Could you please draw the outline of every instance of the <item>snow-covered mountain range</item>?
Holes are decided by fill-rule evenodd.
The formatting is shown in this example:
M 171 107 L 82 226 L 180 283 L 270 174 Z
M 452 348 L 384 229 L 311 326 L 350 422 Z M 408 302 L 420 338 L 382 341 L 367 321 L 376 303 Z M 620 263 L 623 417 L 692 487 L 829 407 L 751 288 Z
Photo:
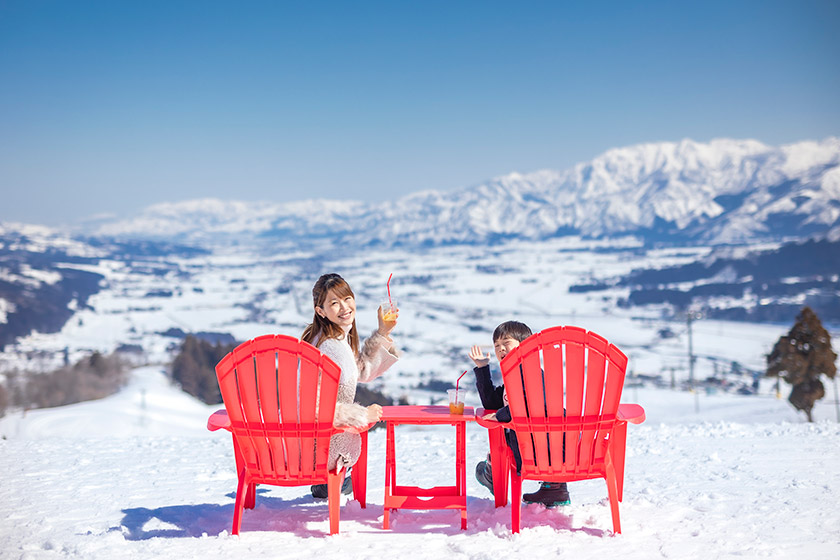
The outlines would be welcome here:
M 187 240 L 244 235 L 294 240 L 339 239 L 359 245 L 399 245 L 484 244 L 500 238 L 543 239 L 571 234 L 594 238 L 634 235 L 648 240 L 663 239 L 719 244 L 793 239 L 840 232 L 840 138 L 831 138 L 772 147 L 753 140 L 718 139 L 705 144 L 692 141 L 652 143 L 610 150 L 592 160 L 563 171 L 544 170 L 526 174 L 514 173 L 454 192 L 424 191 L 393 201 L 372 204 L 356 201 L 310 200 L 291 202 L 249 202 L 206 199 L 153 205 L 128 219 L 100 222 L 91 230 L 97 236 L 163 237 Z

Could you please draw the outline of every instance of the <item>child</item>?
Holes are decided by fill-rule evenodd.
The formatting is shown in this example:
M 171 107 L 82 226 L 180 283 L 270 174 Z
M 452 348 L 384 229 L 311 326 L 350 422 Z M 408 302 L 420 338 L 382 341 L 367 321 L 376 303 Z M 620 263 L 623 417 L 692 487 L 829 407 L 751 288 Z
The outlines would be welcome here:
M 497 409 L 496 415 L 489 415 L 500 422 L 506 423 L 512 421 L 504 386 L 493 386 L 490 374 L 489 363 L 489 353 L 485 357 L 478 346 L 472 346 L 469 356 L 475 363 L 476 384 L 482 404 L 485 409 Z M 493 333 L 494 351 L 499 362 L 511 351 L 532 334 L 531 329 L 523 323 L 515 321 L 508 321 L 499 325 Z M 566 483 L 542 482 L 540 488 L 536 493 L 523 494 L 523 501 L 530 503 L 540 503 L 548 507 L 571 504 Z M 484 486 L 493 491 L 490 455 L 487 459 L 476 464 L 476 479 Z M 504 429 L 506 440 L 514 455 L 517 471 L 521 468 L 521 459 L 516 434 L 513 430 Z

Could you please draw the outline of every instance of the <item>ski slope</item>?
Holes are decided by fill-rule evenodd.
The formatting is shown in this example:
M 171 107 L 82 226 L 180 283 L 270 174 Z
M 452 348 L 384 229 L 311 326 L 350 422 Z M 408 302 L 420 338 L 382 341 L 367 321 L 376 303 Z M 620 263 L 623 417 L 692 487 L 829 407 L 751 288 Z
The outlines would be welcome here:
M 370 437 L 367 509 L 343 496 L 340 535 L 329 537 L 326 503 L 312 500 L 307 488 L 260 487 L 256 508 L 245 512 L 240 536 L 229 535 L 236 481 L 231 443 L 226 434 L 205 431 L 206 416 L 213 410 L 170 386 L 160 368 L 135 369 L 131 384 L 117 395 L 97 401 L 0 418 L 0 466 L 4 475 L 0 491 L 0 557 L 36 559 L 69 558 L 337 558 L 487 559 L 492 558 L 543 558 L 647 560 L 653 558 L 836 558 L 840 556 L 840 430 L 832 402 L 817 403 L 815 424 L 807 424 L 786 401 L 774 398 L 769 384 L 756 396 L 694 394 L 653 388 L 626 388 L 623 400 L 644 405 L 648 421 L 629 430 L 625 499 L 621 506 L 622 534 L 614 535 L 603 481 L 571 483 L 572 506 L 550 510 L 536 505 L 523 505 L 522 533 L 510 534 L 510 507 L 494 509 L 491 494 L 468 475 L 468 529 L 461 532 L 457 511 L 400 511 L 393 514 L 390 531 L 381 530 L 384 483 L 384 432 L 378 429 Z M 429 486 L 451 481 L 455 438 L 448 427 L 404 428 L 397 432 L 400 482 Z M 487 454 L 486 433 L 475 424 L 468 427 L 468 469 Z M 537 485 L 527 481 L 526 492 Z

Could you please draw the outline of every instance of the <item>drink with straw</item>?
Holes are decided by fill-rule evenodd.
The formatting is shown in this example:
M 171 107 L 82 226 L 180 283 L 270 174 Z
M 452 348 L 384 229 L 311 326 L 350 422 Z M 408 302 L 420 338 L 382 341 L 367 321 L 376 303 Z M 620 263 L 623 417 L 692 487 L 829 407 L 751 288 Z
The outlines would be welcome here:
M 391 273 L 386 283 L 387 292 L 388 298 L 382 302 L 380 306 L 382 310 L 383 318 L 386 322 L 392 322 L 396 320 L 398 310 L 396 298 L 392 298 L 390 291 L 390 283 L 393 273 Z
M 398 307 L 397 306 L 397 300 L 394 298 L 382 301 L 380 305 L 382 309 L 383 319 L 387 322 L 394 322 L 397 318 Z
M 464 371 L 459 377 L 456 382 L 456 389 L 448 389 L 449 405 L 450 414 L 462 415 L 464 412 L 464 403 L 463 392 L 459 392 L 459 384 L 461 379 L 468 371 Z
M 458 389 L 448 389 L 449 403 L 449 408 L 450 414 L 461 415 L 464 413 L 464 408 L 465 404 L 463 399 L 464 393 L 462 390 L 460 393 Z

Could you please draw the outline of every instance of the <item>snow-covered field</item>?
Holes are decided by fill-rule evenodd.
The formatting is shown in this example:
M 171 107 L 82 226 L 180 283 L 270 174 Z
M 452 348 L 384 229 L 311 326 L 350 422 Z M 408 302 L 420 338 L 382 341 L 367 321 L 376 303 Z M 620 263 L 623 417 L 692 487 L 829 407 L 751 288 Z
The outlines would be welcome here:
M 260 487 L 256 509 L 246 511 L 240 536 L 229 535 L 236 483 L 231 443 L 228 436 L 204 430 L 210 408 L 171 387 L 159 367 L 135 369 L 132 383 L 117 395 L 95 402 L 9 415 L 0 421 L 0 468 L 4 478 L 0 490 L 0 558 L 63 558 L 410 558 L 415 559 L 493 558 L 646 559 L 657 558 L 840 558 L 840 426 L 829 398 L 816 405 L 816 423 L 807 425 L 785 400 L 776 400 L 764 386 L 760 396 L 718 394 L 697 396 L 701 413 L 695 413 L 695 394 L 650 388 L 625 388 L 623 402 L 638 402 L 646 408 L 647 422 L 629 429 L 625 498 L 621 506 L 622 535 L 613 534 L 605 485 L 601 480 L 570 484 L 573 505 L 552 510 L 524 504 L 522 533 L 510 534 L 510 507 L 495 509 L 490 494 L 468 475 L 468 528 L 461 532 L 457 512 L 400 511 L 392 515 L 391 530 L 381 530 L 384 483 L 384 432 L 378 429 L 370 437 L 367 509 L 344 497 L 339 535 L 329 537 L 326 503 L 313 501 L 306 488 Z M 403 428 L 397 431 L 398 481 L 426 486 L 451 482 L 454 446 L 451 428 Z M 469 468 L 486 454 L 486 433 L 477 425 L 470 425 L 467 446 Z
M 171 329 L 225 333 L 241 341 L 270 332 L 298 336 L 312 317 L 311 286 L 322 272 L 340 272 L 357 292 L 359 330 L 365 335 L 376 326 L 375 308 L 386 295 L 386 279 L 394 273 L 391 289 L 400 306 L 400 320 L 395 336 L 405 355 L 390 378 L 383 380 L 380 388 L 395 398 L 404 397 L 415 403 L 433 397 L 416 388 L 437 380 L 451 383 L 470 364 L 466 353 L 473 344 L 491 345 L 491 333 L 498 323 L 512 319 L 524 321 L 535 331 L 558 325 L 577 325 L 595 331 L 620 347 L 630 358 L 631 373 L 662 376 L 665 383 L 688 379 L 688 327 L 684 318 L 672 317 L 668 307 L 622 308 L 618 302 L 630 292 L 622 287 L 595 292 L 569 292 L 570 286 L 609 280 L 637 269 L 689 263 L 705 257 L 712 250 L 707 247 L 645 250 L 635 240 L 587 241 L 576 238 L 564 238 L 541 242 L 513 242 L 491 247 L 454 246 L 425 249 L 306 252 L 273 248 L 262 251 L 217 246 L 212 254 L 193 257 L 162 257 L 130 262 L 105 260 L 91 269 L 106 276 L 103 289 L 88 300 L 89 307 L 78 310 L 58 334 L 32 333 L 0 354 L 0 372 L 15 367 L 23 371 L 49 370 L 60 364 L 66 348 L 72 362 L 96 350 L 109 353 L 122 344 L 143 348 L 142 362 L 167 364 L 181 341 L 165 334 Z M 740 370 L 744 378 L 731 381 L 751 385 L 751 373 L 766 369 L 765 356 L 793 323 L 794 316 L 787 325 L 772 325 L 698 319 L 692 325 L 696 380 Z

